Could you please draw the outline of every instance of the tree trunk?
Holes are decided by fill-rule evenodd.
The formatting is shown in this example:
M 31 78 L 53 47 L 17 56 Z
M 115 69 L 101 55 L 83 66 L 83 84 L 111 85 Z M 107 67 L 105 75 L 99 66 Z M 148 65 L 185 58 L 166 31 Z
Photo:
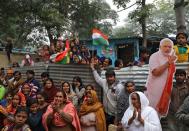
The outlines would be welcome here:
M 55 42 L 54 41 L 54 40 L 50 30 L 50 27 L 46 27 L 48 26 L 44 27 L 46 28 L 48 35 L 50 43 L 50 44 Z
M 185 15 L 185 6 L 184 8 L 185 4 L 184 0 L 175 0 L 175 5 L 174 6 L 176 18 L 177 32 L 186 32 Z
M 142 15 L 141 22 L 142 30 L 143 42 L 143 46 L 146 47 L 147 47 L 147 43 L 146 32 L 146 15 L 144 15 L 143 17 Z M 142 8 L 145 8 L 146 4 L 146 0 L 142 0 Z

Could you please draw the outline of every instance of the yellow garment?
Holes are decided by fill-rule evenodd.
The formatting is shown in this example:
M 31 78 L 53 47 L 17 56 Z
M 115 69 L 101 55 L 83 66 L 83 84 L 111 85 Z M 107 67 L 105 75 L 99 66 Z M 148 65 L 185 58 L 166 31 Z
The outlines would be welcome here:
M 81 106 L 79 115 L 82 116 L 92 112 L 94 112 L 96 117 L 96 125 L 97 131 L 106 131 L 106 121 L 104 112 L 102 104 L 98 101 L 98 98 L 96 92 L 92 90 L 91 92 L 90 90 L 92 97 L 92 98 L 94 102 L 92 105 L 88 105 L 86 101 L 84 101 L 84 102 Z
M 22 79 L 17 80 L 19 81 L 12 80 L 14 81 L 9 81 L 7 82 L 8 86 L 8 89 L 13 91 L 14 90 L 16 89 L 19 90 L 19 88 L 24 82 L 24 80 Z
M 0 113 L 5 114 L 3 115 L 7 115 L 8 114 L 6 110 L 3 106 L 0 105 Z
M 189 46 L 187 45 L 185 46 L 187 49 L 186 53 L 182 54 L 179 53 L 179 49 L 178 45 L 175 45 L 174 48 L 176 54 L 178 58 L 177 57 L 177 62 L 180 63 L 184 62 L 188 62 L 189 52 Z

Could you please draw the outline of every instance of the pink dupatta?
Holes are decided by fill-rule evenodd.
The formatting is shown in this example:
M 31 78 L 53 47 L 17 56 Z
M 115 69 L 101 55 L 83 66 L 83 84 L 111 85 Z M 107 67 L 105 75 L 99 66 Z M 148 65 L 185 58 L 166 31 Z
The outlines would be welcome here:
M 73 119 L 72 124 L 72 125 L 75 129 L 75 131 L 81 131 L 80 123 L 79 118 L 77 114 L 77 112 L 73 104 L 69 101 L 68 101 L 64 108 L 63 107 L 62 112 L 68 113 L 68 114 L 72 116 Z M 53 115 L 53 124 L 56 126 L 62 127 L 66 125 L 66 122 L 63 120 L 62 119 L 59 113 L 55 112 Z M 46 131 L 48 131 L 48 127 L 46 122 L 47 118 L 50 113 L 53 113 L 53 110 L 52 105 L 49 105 L 47 109 L 42 118 L 42 122 Z

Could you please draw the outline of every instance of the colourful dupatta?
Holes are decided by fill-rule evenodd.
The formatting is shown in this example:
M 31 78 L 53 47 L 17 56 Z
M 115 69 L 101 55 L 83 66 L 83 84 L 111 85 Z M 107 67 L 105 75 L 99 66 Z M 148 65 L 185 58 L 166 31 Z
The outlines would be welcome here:
M 172 88 L 173 82 L 173 78 L 175 70 L 175 64 L 171 64 L 168 69 L 168 74 L 165 86 L 159 102 L 156 107 L 156 109 L 159 113 L 160 116 L 166 116 L 169 108 L 169 106 L 171 95 Z
M 90 93 L 91 91 L 92 98 L 94 102 L 92 105 L 88 105 L 86 99 L 81 106 L 79 115 L 82 116 L 92 112 L 94 112 L 96 117 L 96 127 L 97 131 L 106 131 L 106 121 L 104 112 L 102 104 L 98 101 L 98 99 L 97 95 L 95 91 L 91 90 Z
M 69 101 L 67 101 L 65 106 L 63 107 L 62 112 L 69 113 L 67 114 L 71 115 L 73 120 L 71 124 L 72 124 L 72 125 L 75 129 L 75 131 L 81 131 L 80 122 L 78 117 L 77 112 L 73 104 Z M 55 112 L 53 115 L 53 119 L 52 121 L 54 125 L 59 127 L 63 127 L 67 124 L 61 117 L 59 113 Z M 43 115 L 42 120 L 43 125 L 46 131 L 48 131 L 48 126 L 46 122 L 49 114 L 53 113 L 53 110 L 52 105 L 49 105 L 46 111 Z

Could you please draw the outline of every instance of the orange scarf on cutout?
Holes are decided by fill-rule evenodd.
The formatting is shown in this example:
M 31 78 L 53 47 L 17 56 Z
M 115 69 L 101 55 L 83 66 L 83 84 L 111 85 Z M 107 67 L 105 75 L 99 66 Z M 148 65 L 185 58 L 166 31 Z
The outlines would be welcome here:
M 175 70 L 175 65 L 173 64 L 171 64 L 168 69 L 168 74 L 166 82 L 162 95 L 158 104 L 156 108 L 157 111 L 159 112 L 160 116 L 166 116 L 169 108 L 169 106 L 171 95 L 172 88 L 173 82 L 173 77 Z

